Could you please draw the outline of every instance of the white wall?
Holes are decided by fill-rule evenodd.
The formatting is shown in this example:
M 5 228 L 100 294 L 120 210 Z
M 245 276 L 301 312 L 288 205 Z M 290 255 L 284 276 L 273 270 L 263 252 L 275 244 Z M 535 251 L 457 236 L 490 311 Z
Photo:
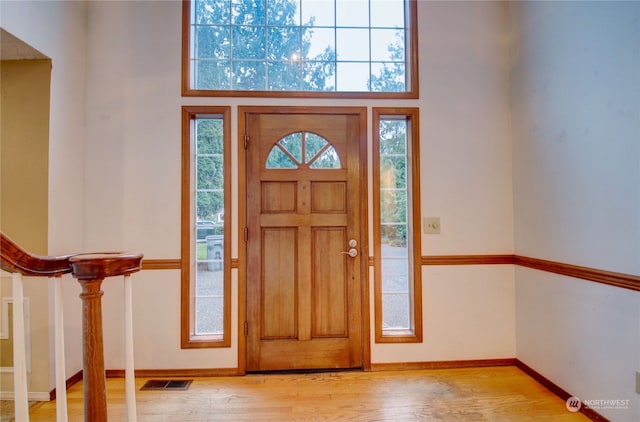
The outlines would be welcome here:
M 515 2 L 509 4 L 512 30 L 512 91 L 515 240 L 516 254 L 625 273 L 640 275 L 640 6 L 638 2 Z M 584 400 L 613 399 L 630 400 L 627 410 L 595 409 L 604 416 L 621 421 L 640 420 L 640 398 L 635 392 L 635 371 L 640 370 L 640 293 L 517 267 L 516 283 L 517 357 L 566 390 Z
M 505 36 L 506 10 L 501 2 L 418 2 L 421 100 L 416 103 L 421 107 L 421 195 L 423 215 L 441 217 L 441 235 L 422 235 L 422 255 L 512 254 L 513 232 L 508 67 L 508 53 Z M 423 267 L 423 343 L 406 345 L 392 344 L 372 345 L 372 359 L 373 363 L 506 358 L 515 357 L 515 323 L 513 271 L 511 266 L 484 266 Z
M 421 149 L 422 209 L 424 215 L 441 217 L 441 235 L 423 236 L 423 255 L 512 253 L 513 249 L 513 222 L 508 64 L 508 48 L 506 34 L 506 8 L 503 2 L 481 1 L 421 2 L 418 7 L 421 99 L 418 104 L 421 108 Z
M 85 123 L 84 102 L 85 93 L 86 5 L 81 2 L 55 1 L 36 1 L 30 2 L 3 0 L 0 4 L 0 24 L 6 30 L 52 59 L 50 122 L 50 171 L 49 212 L 51 223 L 49 229 L 49 253 L 58 254 L 77 252 L 81 244 L 82 227 L 83 189 L 82 165 L 84 154 Z
M 513 134 L 516 224 L 515 229 L 515 245 L 519 254 L 632 274 L 640 274 L 640 145 L 640 114 L 637 107 L 640 102 L 640 38 L 638 18 L 640 4 L 636 2 L 526 2 L 511 5 L 514 40 L 512 52 Z
M 177 1 L 148 2 L 128 1 L 79 4 L 68 2 L 25 2 L 8 6 L 15 34 L 53 58 L 52 121 L 51 252 L 122 249 L 143 252 L 148 259 L 179 259 L 180 231 L 180 106 L 189 104 L 278 105 L 417 106 L 421 108 L 421 157 L 423 214 L 442 218 L 442 235 L 423 236 L 423 255 L 512 253 L 512 206 L 506 42 L 504 37 L 505 9 L 501 2 L 419 2 L 421 100 L 395 101 L 205 98 L 181 98 L 180 93 L 181 3 Z M 515 353 L 513 270 L 510 266 L 424 268 L 425 342 L 420 345 L 372 345 L 373 362 L 393 362 L 514 357 Z M 134 276 L 136 352 L 136 367 L 148 369 L 236 367 L 237 363 L 237 307 L 234 299 L 233 341 L 230 349 L 180 350 L 179 345 L 179 271 L 150 271 Z M 106 368 L 122 368 L 121 281 L 108 279 L 103 285 Z M 66 296 L 76 304 L 79 287 L 71 279 Z M 235 107 L 232 116 L 234 160 L 237 118 Z M 80 314 L 72 310 L 68 319 L 79 322 Z M 239 248 L 234 230 L 234 257 Z M 63 239 L 64 226 L 73 232 Z M 79 357 L 70 366 L 78 369 Z M 237 190 L 232 197 L 237 205 Z
M 85 166 L 85 245 L 90 249 L 126 249 L 144 252 L 147 258 L 179 258 L 180 186 L 180 106 L 189 104 L 236 105 L 343 105 L 390 106 L 390 101 L 365 101 L 211 98 L 182 98 L 180 94 L 181 4 L 177 2 L 132 2 L 93 2 L 89 4 L 87 127 Z M 421 106 L 423 213 L 442 217 L 443 235 L 424 237 L 423 254 L 508 253 L 512 251 L 512 205 L 508 107 L 507 60 L 504 30 L 505 9 L 501 3 L 457 3 L 419 2 L 421 99 L 392 102 L 400 106 Z M 489 266 L 480 268 L 425 269 L 425 343 L 419 346 L 373 345 L 373 362 L 497 358 L 515 356 L 513 271 L 511 267 Z M 136 367 L 150 369 L 235 367 L 237 363 L 237 340 L 230 349 L 180 350 L 179 345 L 179 271 L 153 271 L 134 277 L 135 297 Z M 121 288 L 115 283 L 105 283 L 105 330 L 106 364 L 108 368 L 122 368 L 121 321 L 118 302 Z M 235 107 L 232 116 L 234 156 L 236 148 L 237 121 Z M 237 335 L 236 304 L 234 300 L 232 333 Z M 455 319 L 447 315 L 452 308 L 459 312 Z M 476 325 L 465 325 L 465 319 L 474 319 Z M 234 231 L 234 258 L 238 246 Z M 459 29 L 465 28 L 466 36 L 461 36 Z
M 85 122 L 84 104 L 85 98 L 86 6 L 83 2 L 56 1 L 40 1 L 28 2 L 3 0 L 0 4 L 0 26 L 52 60 L 49 144 L 49 253 L 55 255 L 83 251 L 82 235 L 83 231 L 84 185 L 83 168 L 84 156 Z M 79 288 L 73 278 L 65 277 L 65 288 L 67 345 L 67 369 L 69 376 L 81 369 L 81 332 L 79 328 L 80 309 Z M 49 377 L 49 389 L 54 388 L 55 382 L 52 373 Z M 50 316 L 53 308 L 50 292 L 48 309 Z M 46 281 L 40 290 L 47 297 Z M 48 301 L 37 300 L 38 306 Z M 54 372 L 51 364 L 49 371 Z

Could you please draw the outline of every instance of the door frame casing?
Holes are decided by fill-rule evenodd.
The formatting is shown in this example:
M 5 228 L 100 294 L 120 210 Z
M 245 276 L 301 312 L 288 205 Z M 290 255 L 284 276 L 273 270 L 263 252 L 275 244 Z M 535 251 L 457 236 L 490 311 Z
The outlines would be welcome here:
M 361 215 L 360 219 L 361 247 L 361 257 L 360 276 L 361 282 L 362 366 L 364 370 L 370 370 L 371 366 L 370 345 L 370 307 L 369 268 L 372 261 L 369 257 L 368 174 L 367 121 L 367 107 L 332 107 L 258 106 L 238 106 L 238 213 L 237 217 L 238 227 L 238 374 L 246 374 L 247 343 L 246 338 L 247 302 L 247 255 L 245 237 L 245 229 L 247 225 L 247 171 L 245 141 L 247 114 L 302 114 L 335 115 L 353 115 L 358 116 L 359 126 L 359 172 Z

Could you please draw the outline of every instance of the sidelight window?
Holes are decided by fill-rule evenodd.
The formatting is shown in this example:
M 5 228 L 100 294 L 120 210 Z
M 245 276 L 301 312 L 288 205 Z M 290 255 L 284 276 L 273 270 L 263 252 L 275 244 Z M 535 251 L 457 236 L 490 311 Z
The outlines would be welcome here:
M 230 209 L 230 147 L 229 107 L 183 107 L 183 159 L 182 228 L 182 347 L 221 347 L 230 345 L 230 232 L 230 220 L 224 213 Z
M 374 121 L 373 146 L 374 191 L 375 285 L 375 329 L 377 342 L 418 342 L 422 340 L 420 241 L 420 228 L 419 165 L 418 110 L 413 108 L 401 109 L 373 108 Z

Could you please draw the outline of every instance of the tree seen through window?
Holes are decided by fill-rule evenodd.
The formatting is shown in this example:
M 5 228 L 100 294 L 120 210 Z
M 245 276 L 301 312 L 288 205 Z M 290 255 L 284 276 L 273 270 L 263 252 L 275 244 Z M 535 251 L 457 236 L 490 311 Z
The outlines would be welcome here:
M 279 140 L 272 148 L 267 158 L 265 167 L 268 169 L 293 169 L 303 167 L 307 167 L 313 169 L 337 169 L 341 168 L 341 164 L 339 156 L 334 147 L 324 138 L 316 134 L 309 132 L 297 132 L 286 136 Z
M 353 92 L 405 92 L 409 89 L 407 65 L 408 29 L 405 21 L 407 0 L 192 0 L 190 72 L 192 89 L 201 90 L 274 91 Z

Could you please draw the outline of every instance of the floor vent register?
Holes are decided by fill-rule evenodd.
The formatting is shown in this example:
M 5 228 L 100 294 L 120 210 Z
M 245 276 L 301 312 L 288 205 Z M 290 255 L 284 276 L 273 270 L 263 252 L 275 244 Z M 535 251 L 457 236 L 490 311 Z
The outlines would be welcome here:
M 194 380 L 148 380 L 141 388 L 141 390 L 187 390 L 192 382 Z

